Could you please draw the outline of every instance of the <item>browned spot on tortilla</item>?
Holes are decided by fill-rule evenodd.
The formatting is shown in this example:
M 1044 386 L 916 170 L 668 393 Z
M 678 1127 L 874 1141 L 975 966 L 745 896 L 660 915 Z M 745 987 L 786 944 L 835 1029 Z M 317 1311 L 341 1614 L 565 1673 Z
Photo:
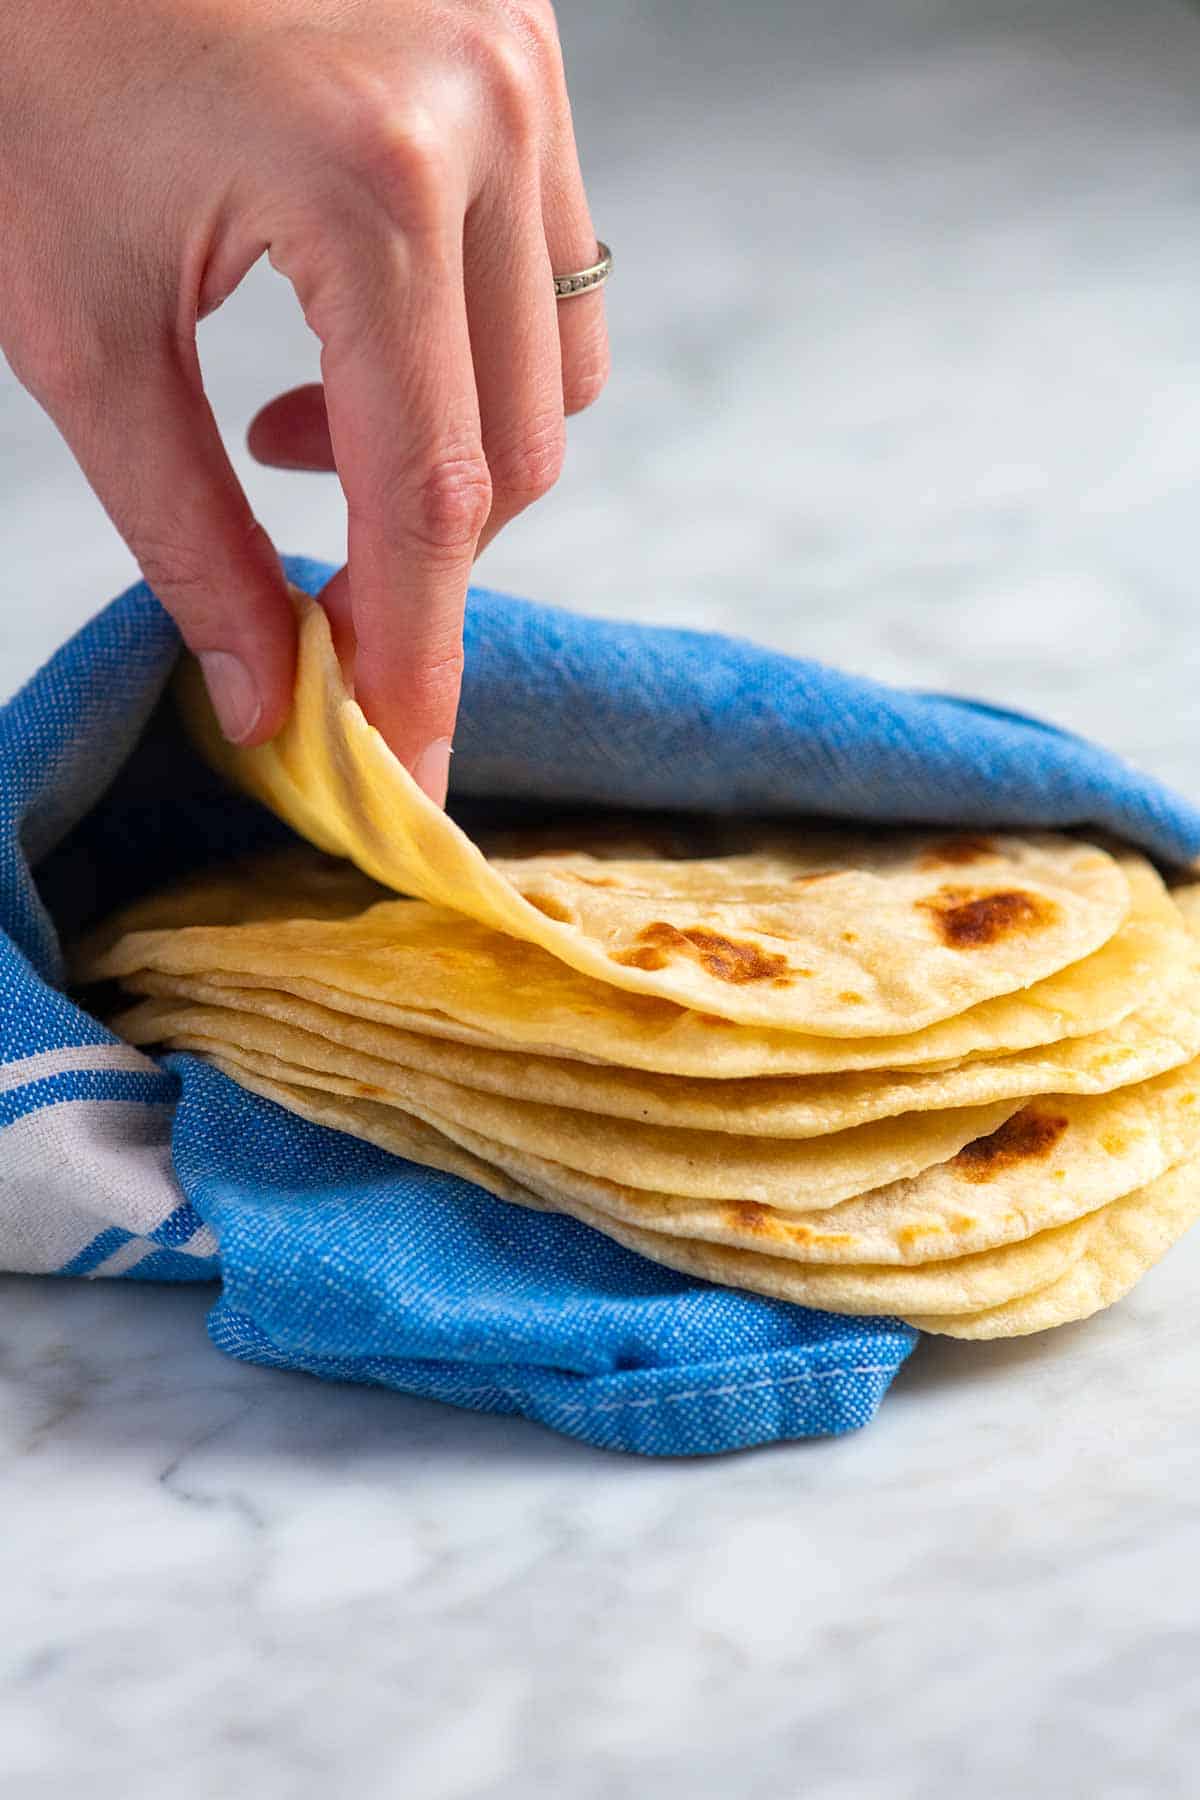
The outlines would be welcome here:
M 1046 897 L 1018 889 L 979 890 L 958 886 L 943 886 L 935 894 L 917 902 L 918 907 L 932 914 L 944 943 L 953 948 L 970 949 L 989 946 L 1010 937 L 1046 928 L 1058 920 L 1059 906 Z
M 663 950 L 654 946 L 644 946 L 639 948 L 610 953 L 611 960 L 623 966 L 627 966 L 647 971 L 658 971 L 668 966 L 670 958 Z
M 917 865 L 919 869 L 926 870 L 948 865 L 964 866 L 997 854 L 999 850 L 993 840 L 982 836 L 964 834 L 952 837 L 930 846 L 922 855 Z
M 527 891 L 524 896 L 528 902 L 549 918 L 558 922 L 570 923 L 572 916 L 570 910 L 557 898 L 533 891 Z
M 1101 1144 L 1106 1153 L 1116 1156 L 1122 1155 L 1129 1147 L 1130 1141 L 1129 1134 L 1118 1129 L 1113 1129 L 1103 1133 L 1101 1137 Z
M 903 1245 L 910 1245 L 916 1242 L 922 1237 L 944 1231 L 945 1227 L 940 1222 L 932 1221 L 926 1224 L 904 1226 L 897 1231 L 897 1239 Z
M 681 930 L 664 921 L 646 925 L 639 934 L 639 944 L 632 949 L 610 953 L 613 960 L 627 966 L 656 971 L 666 967 L 674 954 L 695 955 L 708 975 L 735 985 L 766 980 L 777 981 L 789 975 L 787 959 L 781 954 L 766 951 L 756 944 L 729 938 L 703 927 L 694 927 Z
M 733 1027 L 736 1022 L 721 1016 L 702 1013 L 697 1016 L 704 1023 L 711 1026 Z
M 795 1244 L 817 1245 L 846 1247 L 853 1245 L 856 1241 L 854 1234 L 825 1232 L 805 1224 L 795 1224 L 785 1227 L 776 1227 L 774 1235 L 786 1237 Z
M 974 1183 L 985 1183 L 1003 1170 L 1023 1162 L 1046 1158 L 1069 1125 L 1064 1116 L 1041 1113 L 1033 1105 L 1022 1109 L 994 1132 L 967 1145 L 952 1160 L 950 1166 L 965 1179 Z
M 858 934 L 852 931 L 847 930 L 842 933 L 842 941 L 848 944 L 852 944 L 858 942 Z
M 838 997 L 840 1002 L 847 1005 L 854 1005 L 864 1003 L 864 995 L 852 990 L 848 990 L 840 993 Z
M 692 928 L 683 934 L 699 953 L 702 964 L 710 975 L 736 984 L 784 977 L 788 969 L 787 959 L 783 954 L 766 951 L 754 943 L 731 939 L 702 928 Z
M 790 881 L 794 885 L 807 885 L 833 878 L 837 875 L 838 871 L 834 870 L 822 870 L 809 873 L 804 873 L 793 876 Z
M 746 1201 L 732 1202 L 724 1209 L 727 1224 L 736 1230 L 749 1233 L 771 1235 L 771 1222 L 766 1208 L 758 1203 Z
M 951 1228 L 958 1233 L 966 1232 L 975 1228 L 978 1222 L 976 1218 L 968 1215 L 956 1215 L 951 1221 Z

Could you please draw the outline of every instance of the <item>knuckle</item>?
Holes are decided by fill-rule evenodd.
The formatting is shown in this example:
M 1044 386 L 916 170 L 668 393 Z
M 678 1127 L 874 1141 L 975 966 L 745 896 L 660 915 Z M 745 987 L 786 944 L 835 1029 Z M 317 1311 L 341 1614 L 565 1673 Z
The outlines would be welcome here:
M 58 423 L 76 413 L 89 390 L 77 372 L 70 368 L 65 357 L 39 347 L 29 350 L 9 346 L 6 350 L 7 360 L 18 381 L 45 409 Z
M 426 473 L 417 491 L 413 513 L 413 530 L 419 542 L 429 550 L 461 552 L 472 548 L 488 518 L 492 501 L 492 484 L 487 464 L 481 454 L 441 457 Z
M 535 104 L 538 94 L 537 72 L 530 57 L 527 45 L 515 35 L 508 32 L 498 32 L 488 36 L 486 47 L 486 65 L 493 87 L 502 94 L 520 103 Z
M 510 0 L 506 9 L 514 30 L 538 62 L 549 68 L 556 68 L 561 58 L 560 41 L 554 9 L 548 0 Z
M 564 374 L 564 410 L 567 415 L 574 415 L 587 409 L 597 401 L 606 386 L 610 371 L 610 357 L 607 336 L 599 333 L 595 341 L 570 359 Z
M 110 371 L 111 359 L 97 337 L 85 329 L 70 337 L 43 331 L 31 333 L 20 346 L 8 348 L 8 359 L 21 384 L 57 419 L 76 418 L 94 405 Z
M 555 484 L 561 474 L 565 452 L 565 429 L 563 416 L 556 412 L 546 414 L 525 425 L 519 437 L 509 446 L 492 450 L 489 459 L 497 496 L 502 499 L 508 509 L 514 505 L 519 509 L 545 495 Z
M 446 694 L 456 695 L 460 688 L 465 666 L 465 654 L 461 634 L 447 647 L 431 648 L 421 657 L 418 679 L 425 696 L 431 699 Z
M 494 115 L 510 139 L 518 142 L 529 141 L 540 128 L 542 83 L 536 63 L 522 38 L 509 31 L 490 31 L 481 35 L 474 47 L 474 61 L 481 74 Z
M 402 662 L 396 659 L 396 621 L 393 612 L 381 610 L 371 616 L 368 637 L 364 615 L 357 615 L 359 659 L 365 661 L 368 642 L 378 651 L 384 646 L 378 665 L 390 673 L 384 677 L 391 692 L 402 691 L 409 711 L 429 716 L 451 712 L 461 687 L 465 660 L 460 615 L 444 628 L 422 632 L 419 620 L 404 634 Z
M 375 119 L 365 145 L 369 172 L 386 204 L 414 224 L 423 224 L 440 213 L 451 172 L 445 139 L 426 110 L 410 105 L 384 112 Z
M 410 232 L 434 227 L 443 213 L 450 176 L 446 148 L 425 111 L 408 106 L 382 110 L 360 126 L 356 160 L 360 176 L 395 223 Z
M 416 230 L 430 225 L 439 216 L 449 176 L 448 153 L 445 138 L 425 104 L 410 97 L 401 100 L 383 75 L 355 66 L 342 66 L 325 78 L 319 103 L 312 108 L 311 123 L 318 154 L 349 174 L 403 227 Z
M 266 597 L 267 570 L 275 555 L 263 525 L 252 519 L 229 540 L 214 540 L 191 519 L 169 517 L 135 521 L 125 535 L 146 581 L 195 644 L 241 637 L 247 627 L 246 613 L 261 619 L 254 600 Z
M 191 542 L 182 531 L 134 529 L 129 534 L 129 542 L 146 582 L 172 613 L 182 611 L 188 615 L 188 622 L 194 628 L 202 623 L 196 613 L 207 613 L 212 601 L 212 569 L 203 547 Z

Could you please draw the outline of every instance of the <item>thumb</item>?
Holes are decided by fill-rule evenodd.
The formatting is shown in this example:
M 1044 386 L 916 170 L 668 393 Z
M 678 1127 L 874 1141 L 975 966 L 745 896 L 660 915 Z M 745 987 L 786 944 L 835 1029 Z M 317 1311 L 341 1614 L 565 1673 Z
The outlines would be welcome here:
M 294 673 L 295 622 L 284 576 L 270 539 L 255 519 L 227 455 L 204 392 L 194 348 L 186 358 L 164 349 L 156 357 L 139 359 L 131 380 L 108 379 L 104 391 L 73 403 L 67 416 L 54 415 L 97 495 L 136 558 L 145 577 L 199 659 L 222 730 L 233 743 L 262 743 L 280 728 L 290 709 Z

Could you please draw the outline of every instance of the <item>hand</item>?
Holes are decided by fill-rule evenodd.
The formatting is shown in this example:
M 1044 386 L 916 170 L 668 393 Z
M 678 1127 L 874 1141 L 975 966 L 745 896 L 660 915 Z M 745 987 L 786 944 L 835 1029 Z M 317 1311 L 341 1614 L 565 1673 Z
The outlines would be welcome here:
M 17 375 L 53 417 L 144 572 L 201 659 L 226 735 L 245 744 L 270 738 L 288 714 L 294 658 L 293 619 L 278 561 L 231 468 L 204 394 L 195 343 L 196 322 L 227 299 L 263 251 L 292 284 L 322 348 L 322 383 L 278 398 L 254 420 L 250 445 L 262 461 L 337 469 L 348 501 L 349 564 L 325 593 L 342 644 L 354 637 L 356 691 L 368 714 L 434 798 L 442 799 L 460 682 L 462 612 L 476 548 L 555 482 L 564 452 L 564 417 L 595 400 L 607 373 L 607 340 L 598 293 L 555 304 L 551 275 L 588 265 L 597 243 L 580 175 L 552 10 L 547 0 L 90 0 L 6 0 L 0 14 L 0 234 L 5 247 L 0 343 Z

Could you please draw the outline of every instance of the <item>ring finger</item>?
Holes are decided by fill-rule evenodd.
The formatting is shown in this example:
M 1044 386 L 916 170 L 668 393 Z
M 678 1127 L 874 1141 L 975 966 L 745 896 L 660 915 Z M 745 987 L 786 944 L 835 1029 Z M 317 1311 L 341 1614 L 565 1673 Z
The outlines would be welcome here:
M 541 207 L 536 166 L 518 169 L 510 165 L 482 193 L 467 214 L 464 245 L 467 309 L 484 447 L 493 486 L 492 509 L 480 543 L 481 550 L 509 521 L 552 487 L 560 472 L 565 444 L 564 410 L 557 320 L 550 263 L 541 223 Z

